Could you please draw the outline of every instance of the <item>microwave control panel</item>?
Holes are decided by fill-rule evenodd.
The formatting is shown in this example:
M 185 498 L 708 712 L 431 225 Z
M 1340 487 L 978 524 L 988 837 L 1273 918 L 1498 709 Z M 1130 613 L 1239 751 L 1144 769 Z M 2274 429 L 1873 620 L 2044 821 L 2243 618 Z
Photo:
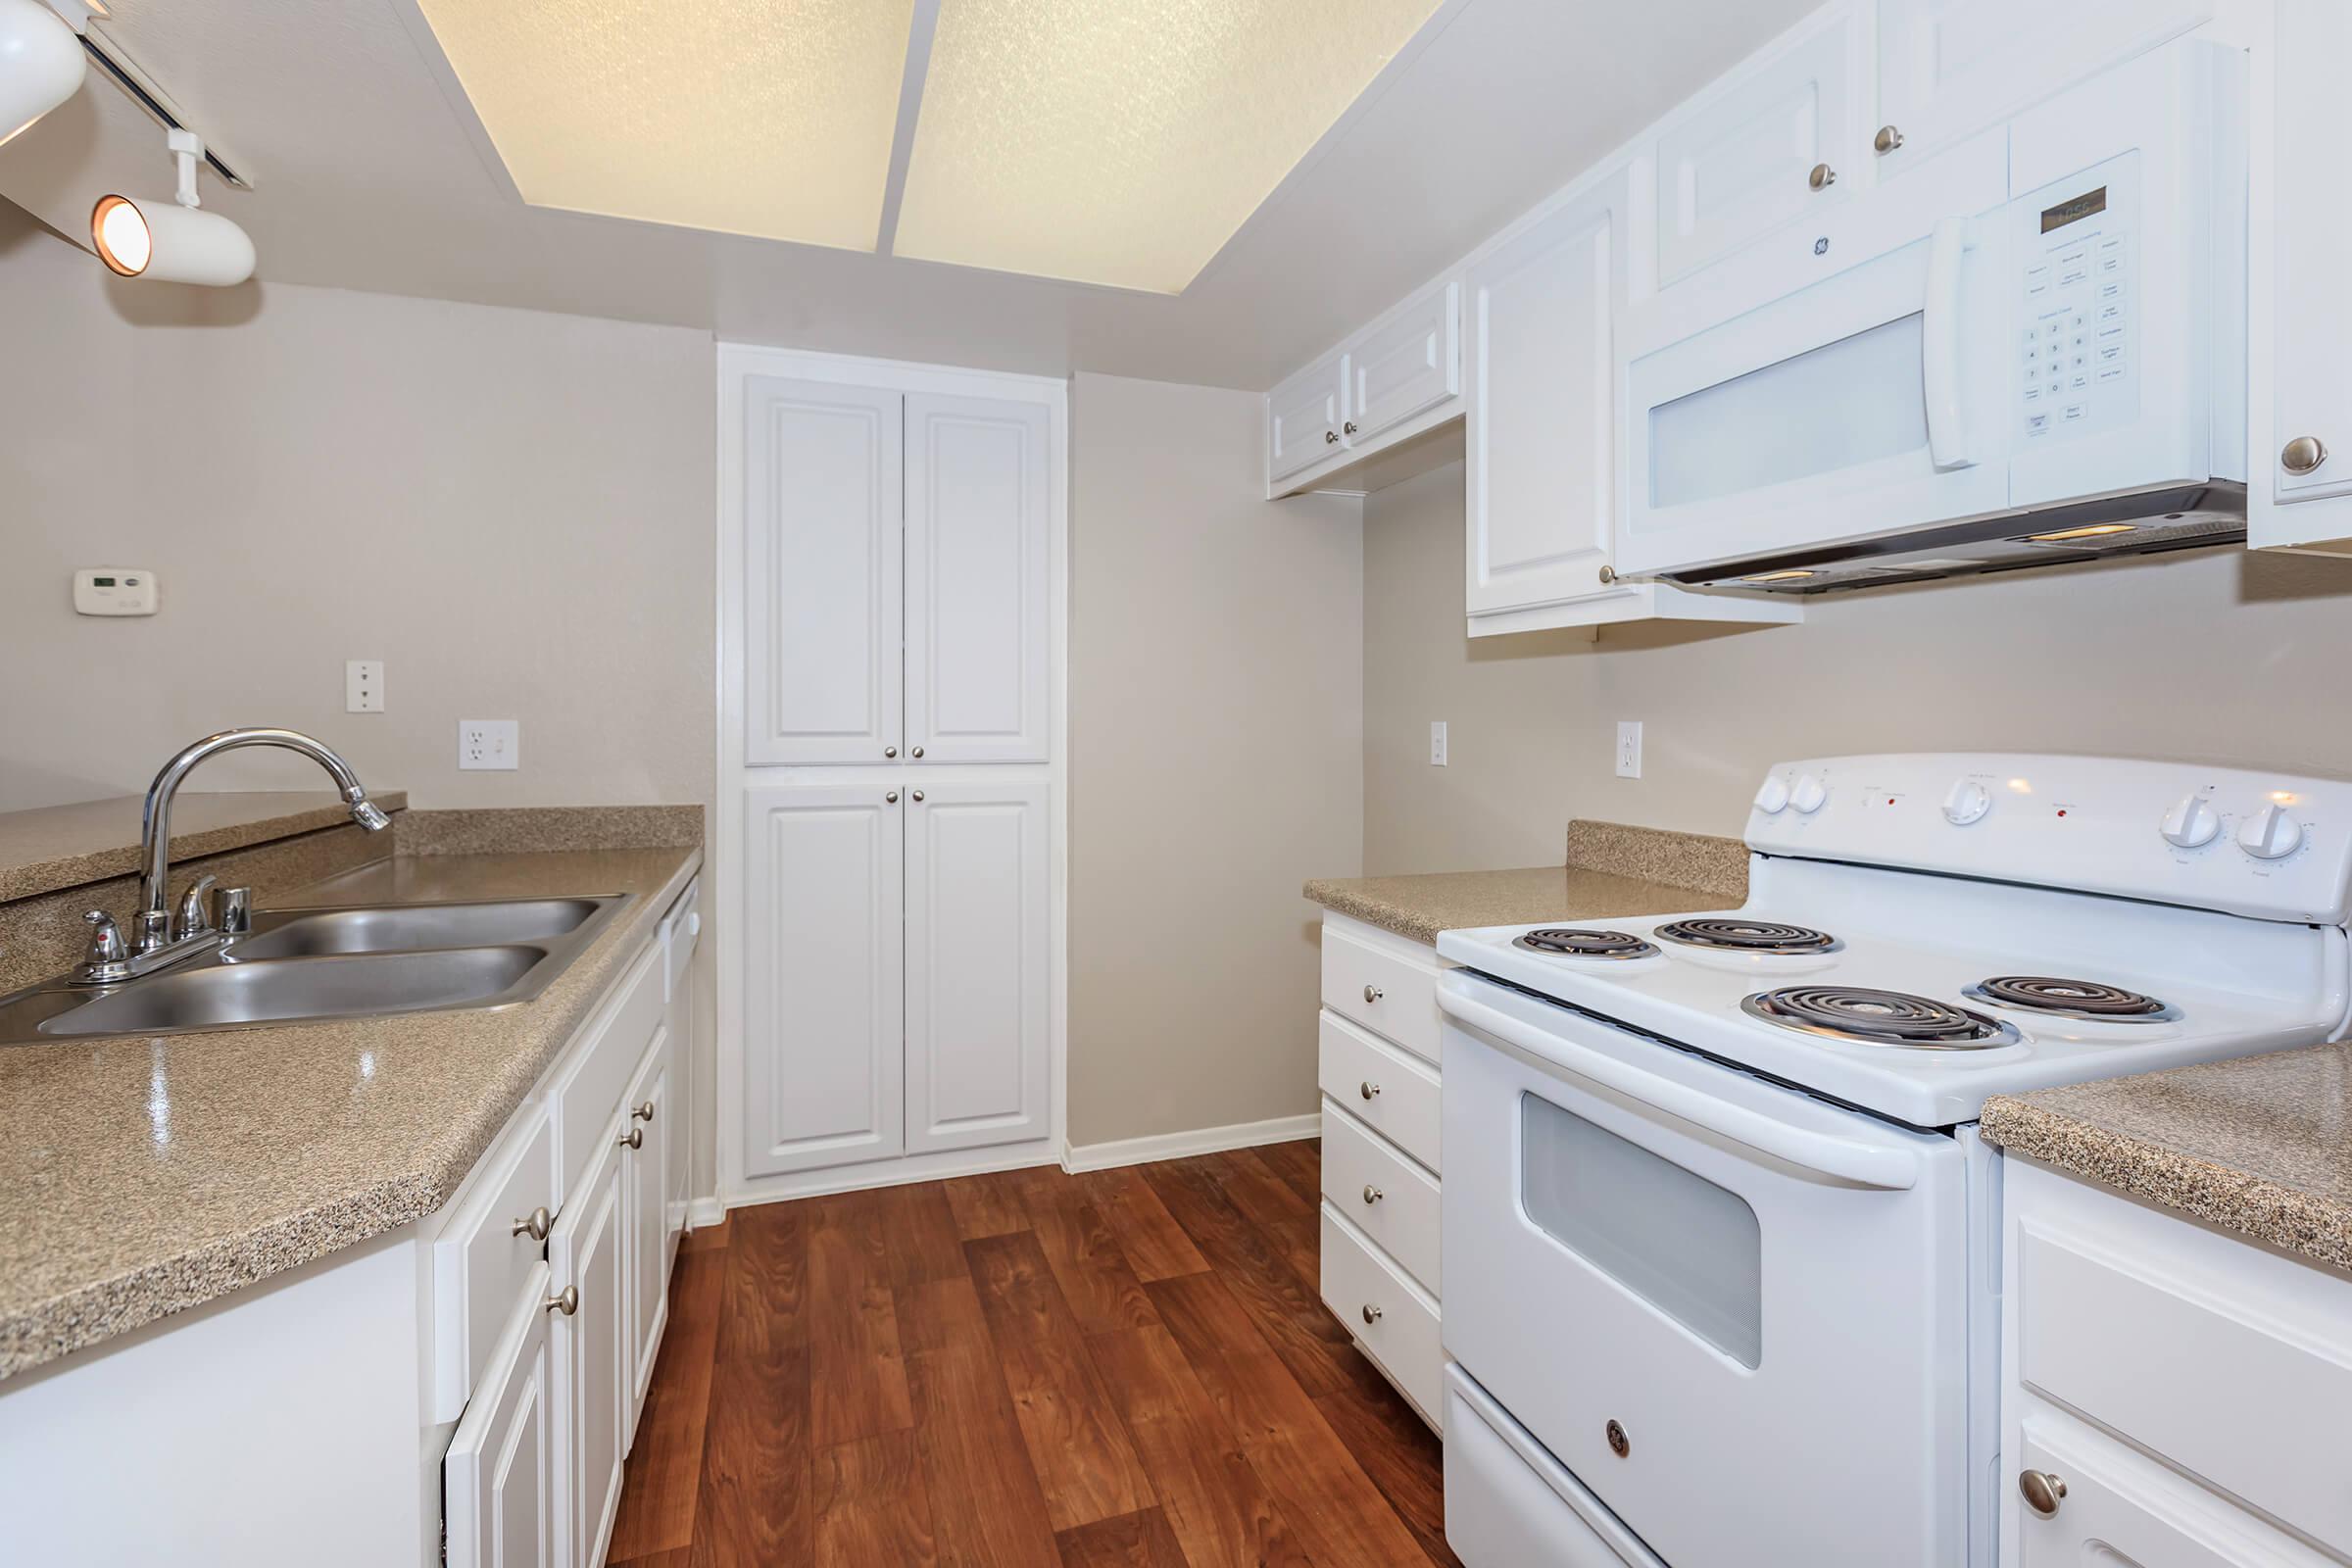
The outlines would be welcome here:
M 2016 341 L 2018 432 L 2026 450 L 2131 423 L 2137 419 L 2140 382 L 2135 243 L 2135 156 L 2128 156 L 2011 202 L 2009 210 L 2020 272 L 2021 307 Z

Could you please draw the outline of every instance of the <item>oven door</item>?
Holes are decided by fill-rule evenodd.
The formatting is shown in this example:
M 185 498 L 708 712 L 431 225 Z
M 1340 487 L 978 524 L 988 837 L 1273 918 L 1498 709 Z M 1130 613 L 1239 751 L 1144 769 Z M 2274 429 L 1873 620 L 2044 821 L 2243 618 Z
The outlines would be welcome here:
M 1960 1568 L 1968 1546 L 1966 1160 L 1956 1141 L 1849 1112 L 1456 969 L 1443 978 L 1445 1348 L 1552 1454 L 1660 1556 L 1674 1565 L 1854 1563 L 1880 1568 Z
M 1620 575 L 1645 576 L 1776 556 L 2005 511 L 2008 504 L 2005 251 L 2006 137 L 1996 130 L 1937 160 L 1951 177 L 1903 182 L 1851 205 L 1845 215 L 1802 235 L 1801 250 L 1780 241 L 1627 311 L 1624 337 L 1626 508 L 1612 547 Z

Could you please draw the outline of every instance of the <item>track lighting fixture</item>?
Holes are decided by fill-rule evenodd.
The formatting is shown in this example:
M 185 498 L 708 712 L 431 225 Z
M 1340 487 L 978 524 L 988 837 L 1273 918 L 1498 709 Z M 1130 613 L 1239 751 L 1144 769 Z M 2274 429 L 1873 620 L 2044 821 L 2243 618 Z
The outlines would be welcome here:
M 85 72 L 85 54 L 74 28 L 44 0 L 0 0 L 0 143 L 5 143 L 72 96 L 81 85 Z
M 118 275 L 212 286 L 232 286 L 250 277 L 257 260 L 252 240 L 238 224 L 221 215 L 201 211 L 196 181 L 204 143 L 192 132 L 176 128 L 167 132 L 167 142 L 177 169 L 176 199 L 171 204 L 114 194 L 102 197 L 92 211 L 92 241 L 101 260 Z

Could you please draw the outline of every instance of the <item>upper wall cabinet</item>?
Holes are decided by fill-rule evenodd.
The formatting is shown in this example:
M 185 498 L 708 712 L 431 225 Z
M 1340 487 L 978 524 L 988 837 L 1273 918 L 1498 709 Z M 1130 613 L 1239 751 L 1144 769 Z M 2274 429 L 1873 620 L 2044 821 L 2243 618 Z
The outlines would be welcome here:
M 1667 128 L 1658 140 L 1656 172 L 1657 254 L 1660 283 L 1671 282 L 1842 196 L 1858 174 L 1850 165 L 1862 143 L 1863 84 L 1857 61 L 1860 19 L 1841 10 L 1741 74 L 1727 89 Z
M 1460 283 L 1450 279 L 1422 291 L 1352 344 L 1346 357 L 1348 368 L 1348 399 L 1343 414 L 1342 437 L 1349 443 L 1362 444 L 1387 434 L 1410 418 L 1457 396 L 1461 390 Z
M 2140 52 L 2210 18 L 2212 0 L 1877 0 L 1879 121 L 1869 144 L 1883 179 L 1899 174 L 1960 139 L 2060 90 L 2110 61 Z
M 751 374 L 744 380 L 746 622 L 745 760 L 752 765 L 882 761 L 897 755 L 903 741 L 903 397 L 900 393 Z
M 1283 383 L 1269 395 L 1267 410 L 1268 471 L 1270 483 L 1300 472 L 1334 455 L 1344 440 L 1341 429 L 1348 372 L 1348 357 L 1343 352 L 1324 359 Z

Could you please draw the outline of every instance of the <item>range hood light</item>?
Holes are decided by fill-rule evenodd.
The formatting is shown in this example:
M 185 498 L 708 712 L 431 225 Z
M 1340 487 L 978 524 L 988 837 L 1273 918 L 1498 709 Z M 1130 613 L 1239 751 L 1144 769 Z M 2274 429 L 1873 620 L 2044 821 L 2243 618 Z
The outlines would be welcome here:
M 2138 524 L 2115 522 L 2088 525 L 2025 536 L 2022 542 L 2038 543 L 2059 543 L 2136 532 Z
M 1765 572 L 1743 577 L 1738 580 L 1747 583 L 1767 583 L 1810 578 L 1818 574 L 1812 570 L 1791 568 Z

